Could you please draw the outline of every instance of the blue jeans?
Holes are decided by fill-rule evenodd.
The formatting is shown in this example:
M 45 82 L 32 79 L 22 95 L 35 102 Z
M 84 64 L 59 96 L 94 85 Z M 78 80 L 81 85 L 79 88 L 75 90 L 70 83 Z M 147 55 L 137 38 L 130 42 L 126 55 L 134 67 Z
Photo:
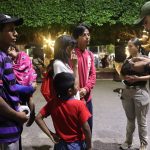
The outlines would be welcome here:
M 84 141 L 69 142 L 61 141 L 59 143 L 55 144 L 54 149 L 55 150 L 86 150 L 86 145 Z
M 92 98 L 90 101 L 86 103 L 86 105 L 88 109 L 92 116 L 88 119 L 88 123 L 90 127 L 91 131 L 92 134 L 93 122 L 93 109 Z

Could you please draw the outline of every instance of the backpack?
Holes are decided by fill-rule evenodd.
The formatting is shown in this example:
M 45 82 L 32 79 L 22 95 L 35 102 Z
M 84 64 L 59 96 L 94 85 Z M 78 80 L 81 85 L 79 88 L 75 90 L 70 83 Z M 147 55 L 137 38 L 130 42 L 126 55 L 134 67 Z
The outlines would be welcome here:
M 44 77 L 42 81 L 41 90 L 41 92 L 47 102 L 52 100 L 52 99 L 56 97 L 55 94 L 56 96 L 53 84 L 53 75 L 54 73 L 53 68 L 53 64 L 54 60 L 51 60 L 49 66 L 48 64 L 47 70 L 43 75 Z

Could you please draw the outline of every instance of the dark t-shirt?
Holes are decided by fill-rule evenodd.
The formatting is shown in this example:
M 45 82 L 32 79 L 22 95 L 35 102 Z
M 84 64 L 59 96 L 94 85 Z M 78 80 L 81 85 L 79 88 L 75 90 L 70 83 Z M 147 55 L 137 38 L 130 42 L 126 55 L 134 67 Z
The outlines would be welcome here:
M 145 72 L 142 72 L 140 73 L 132 70 L 132 65 L 130 61 L 128 60 L 132 58 L 130 57 L 128 58 L 127 58 L 123 64 L 121 70 L 121 74 L 124 76 L 129 75 L 133 76 L 131 75 L 143 76 L 147 75 L 147 74 L 146 70 Z M 148 81 L 138 81 L 133 83 L 127 82 L 129 81 L 124 80 L 125 85 L 130 86 L 145 86 L 147 82 Z

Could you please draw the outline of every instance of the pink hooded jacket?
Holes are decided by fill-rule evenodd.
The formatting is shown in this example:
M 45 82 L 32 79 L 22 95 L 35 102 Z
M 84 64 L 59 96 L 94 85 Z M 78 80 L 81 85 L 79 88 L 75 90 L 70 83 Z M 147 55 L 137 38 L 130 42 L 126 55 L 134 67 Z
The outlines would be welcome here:
M 27 86 L 32 84 L 32 82 L 36 81 L 37 74 L 36 73 L 34 69 L 33 68 L 32 62 L 30 58 L 25 52 L 21 51 L 22 52 L 19 52 L 17 57 L 13 62 L 13 68 L 16 78 L 17 82 L 22 85 L 26 85 Z
M 86 49 L 83 53 L 79 48 L 76 48 L 76 54 L 78 58 L 78 64 L 79 80 L 80 88 L 85 88 L 87 91 L 87 93 L 85 97 L 84 97 L 87 102 L 91 100 L 92 96 L 91 98 L 91 91 L 95 85 L 96 81 L 96 73 L 94 61 L 94 57 L 92 52 L 87 50 Z

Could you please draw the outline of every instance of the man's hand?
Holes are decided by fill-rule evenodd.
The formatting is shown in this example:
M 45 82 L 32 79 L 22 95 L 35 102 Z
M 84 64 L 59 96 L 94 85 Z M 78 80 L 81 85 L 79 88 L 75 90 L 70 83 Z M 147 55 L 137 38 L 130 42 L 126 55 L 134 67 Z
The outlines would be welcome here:
M 149 58 L 141 57 L 133 57 L 135 58 L 130 59 L 134 62 L 132 66 L 132 70 L 137 71 L 135 72 L 143 73 L 145 70 L 144 69 L 146 65 L 146 64 L 150 62 L 150 59 Z
M 59 137 L 57 137 L 59 136 L 53 133 L 52 135 L 55 143 L 59 143 L 61 138 Z
M 29 117 L 27 117 L 25 112 L 17 112 L 17 119 L 18 117 L 17 121 L 22 124 L 25 124 L 23 123 L 27 122 L 28 118 Z
M 50 138 L 54 144 L 59 143 L 61 139 L 60 136 L 59 138 L 57 134 L 52 132 L 53 131 L 48 130 L 50 131 Z
M 148 63 L 144 61 L 137 61 L 139 62 L 135 62 L 133 66 L 132 64 L 132 69 L 137 72 L 142 73 L 146 70 L 144 70 L 146 64 Z
M 87 93 L 86 89 L 85 88 L 81 88 L 79 92 L 80 92 L 80 98 L 83 98 Z
M 125 76 L 124 79 L 129 82 L 132 83 L 139 81 L 139 77 L 135 75 L 131 75 L 133 76 Z
M 150 63 L 150 59 L 145 57 L 133 57 L 131 60 L 134 62 L 143 61 L 148 63 L 149 61 Z

